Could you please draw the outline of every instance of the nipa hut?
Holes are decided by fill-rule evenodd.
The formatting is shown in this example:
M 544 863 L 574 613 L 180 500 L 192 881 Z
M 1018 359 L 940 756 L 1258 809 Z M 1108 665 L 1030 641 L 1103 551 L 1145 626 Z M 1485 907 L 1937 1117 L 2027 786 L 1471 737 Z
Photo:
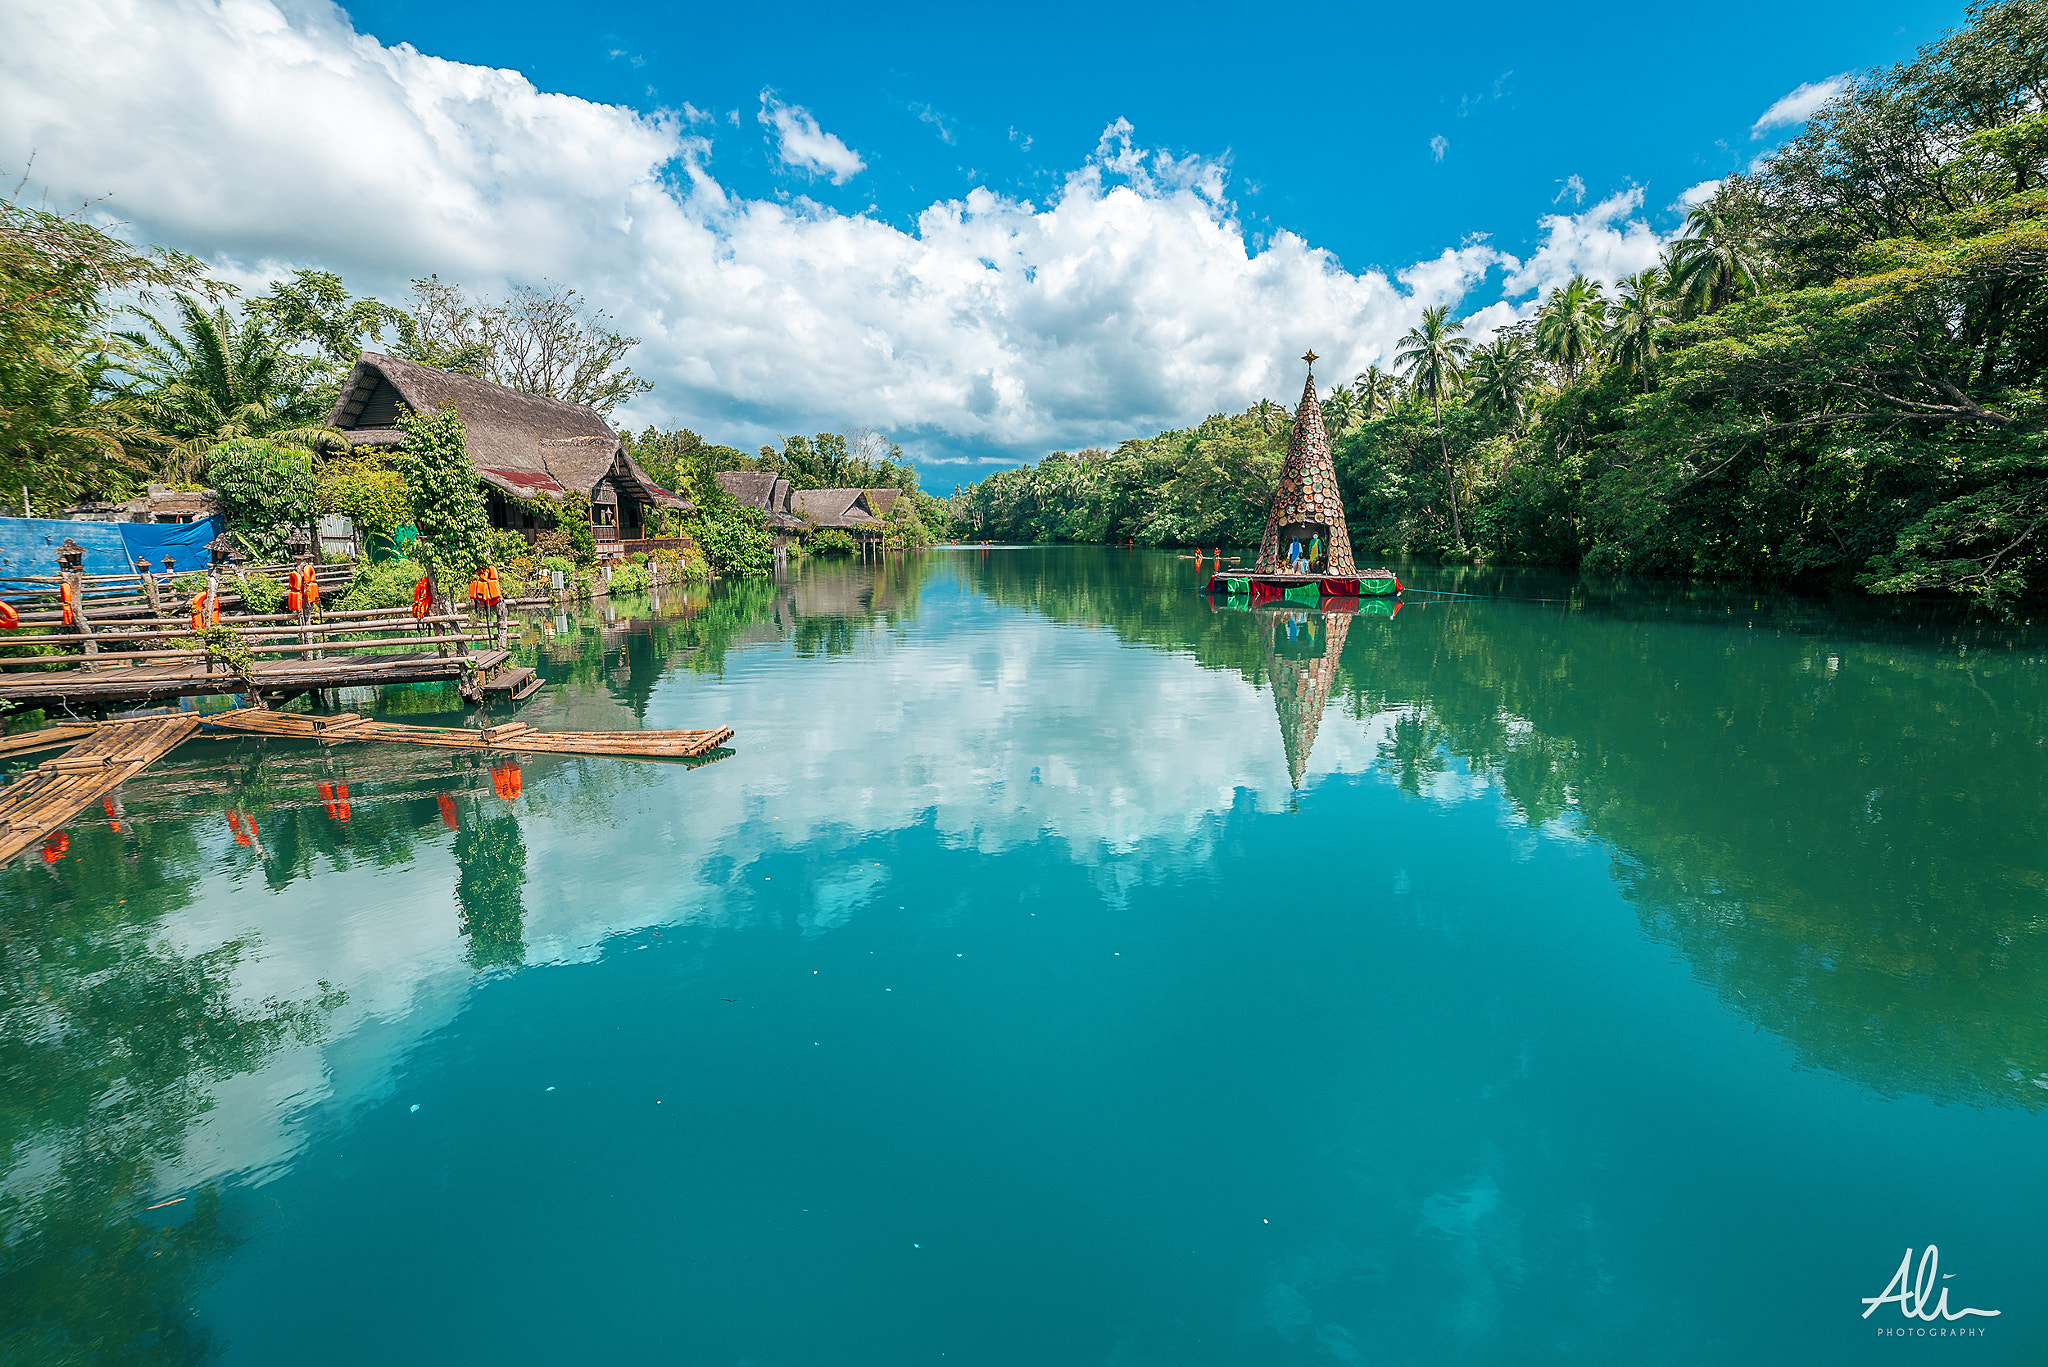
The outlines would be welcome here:
M 492 526 L 519 532 L 532 543 L 549 521 L 534 505 L 564 502 L 572 492 L 589 499 L 590 531 L 601 556 L 681 546 L 680 538 L 648 538 L 649 512 L 656 507 L 688 511 L 693 505 L 660 486 L 632 459 L 620 437 L 594 408 L 523 393 L 473 377 L 365 351 L 357 362 L 329 418 L 329 425 L 341 430 L 353 449 L 400 447 L 405 437 L 396 424 L 402 405 L 425 414 L 452 406 L 466 426 L 466 451 L 475 466 Z

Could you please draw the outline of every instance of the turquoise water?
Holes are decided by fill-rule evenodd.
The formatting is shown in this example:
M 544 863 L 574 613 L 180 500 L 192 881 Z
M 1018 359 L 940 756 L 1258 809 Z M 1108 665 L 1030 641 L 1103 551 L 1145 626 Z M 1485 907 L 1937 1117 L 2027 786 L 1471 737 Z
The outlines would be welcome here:
M 516 798 L 460 755 L 198 740 L 74 825 L 64 859 L 27 858 L 0 875 L 0 1140 L 6 1144 L 0 1357 L 27 1362 L 896 1364 L 1593 1363 L 2039 1362 L 2048 1351 L 2048 801 L 2043 652 L 2028 633 L 1654 587 L 1624 593 L 1554 577 L 1404 568 L 1407 581 L 1546 601 L 1412 599 L 1395 618 L 1212 610 L 1171 554 L 1062 548 L 952 552 L 530 622 L 527 648 L 552 683 L 520 716 L 542 727 L 735 727 L 729 754 L 701 767 L 528 757 Z M 1950 1301 L 1972 1341 L 1902 1341 L 1896 1304 L 1863 1318 L 1908 1249 L 1936 1243 Z M 445 693 L 395 689 L 328 705 L 445 723 Z M 321 800 L 320 782 L 349 784 L 347 820 Z

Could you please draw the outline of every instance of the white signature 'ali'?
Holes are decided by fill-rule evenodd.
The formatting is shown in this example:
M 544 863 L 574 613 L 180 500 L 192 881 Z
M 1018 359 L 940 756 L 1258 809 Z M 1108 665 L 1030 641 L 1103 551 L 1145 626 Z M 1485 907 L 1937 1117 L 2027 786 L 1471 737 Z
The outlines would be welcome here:
M 1914 1266 L 1914 1249 L 1908 1247 L 1896 1273 L 1880 1296 L 1861 1298 L 1866 1307 L 1862 1317 L 1867 1319 L 1882 1305 L 1897 1302 L 1905 1318 L 1925 1321 L 1954 1320 L 1969 1316 L 1995 1317 L 2002 1312 L 1968 1307 L 1951 1312 L 1948 1307 L 1948 1288 L 1938 1285 L 1955 1274 L 1938 1274 L 1939 1253 L 1936 1246 L 1930 1243 L 1921 1255 L 1917 1270 Z M 1937 1287 L 1940 1293 L 1938 1301 L 1933 1299 Z

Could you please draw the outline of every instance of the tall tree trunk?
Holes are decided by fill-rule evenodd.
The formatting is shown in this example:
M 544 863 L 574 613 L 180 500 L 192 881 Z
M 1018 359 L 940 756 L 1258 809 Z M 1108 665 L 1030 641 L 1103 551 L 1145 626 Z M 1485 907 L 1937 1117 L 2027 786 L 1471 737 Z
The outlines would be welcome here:
M 1448 452 L 1447 440 L 1442 420 L 1440 395 L 1432 394 L 1432 400 L 1440 441 L 1440 447 L 1449 493 L 1449 501 L 1455 547 L 1462 547 L 1463 543 L 1455 476 Z

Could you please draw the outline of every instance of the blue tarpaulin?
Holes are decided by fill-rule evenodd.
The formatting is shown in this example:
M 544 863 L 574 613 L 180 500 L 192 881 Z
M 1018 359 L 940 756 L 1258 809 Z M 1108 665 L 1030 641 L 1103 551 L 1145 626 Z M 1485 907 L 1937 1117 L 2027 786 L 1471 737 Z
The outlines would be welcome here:
M 58 519 L 0 517 L 0 576 L 54 576 L 60 572 L 57 551 L 67 536 L 85 549 L 83 569 L 86 574 L 105 575 L 133 574 L 136 558 L 147 558 L 159 569 L 166 554 L 172 557 L 178 572 L 203 569 L 211 562 L 207 547 L 224 530 L 224 520 L 218 515 L 194 522 L 181 524 L 83 522 Z

